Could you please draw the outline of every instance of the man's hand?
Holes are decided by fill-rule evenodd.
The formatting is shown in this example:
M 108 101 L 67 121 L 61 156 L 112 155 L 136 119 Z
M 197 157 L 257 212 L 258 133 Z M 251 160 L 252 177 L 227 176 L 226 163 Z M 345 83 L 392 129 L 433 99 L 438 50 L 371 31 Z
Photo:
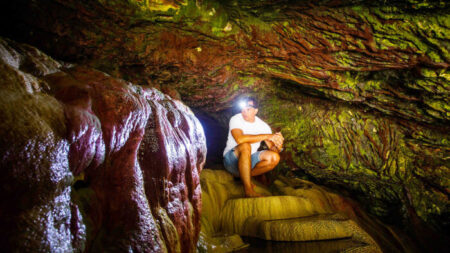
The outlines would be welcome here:
M 281 132 L 278 132 L 274 134 L 268 139 L 273 143 L 277 150 L 277 152 L 281 152 L 284 140 L 283 136 L 282 136 Z

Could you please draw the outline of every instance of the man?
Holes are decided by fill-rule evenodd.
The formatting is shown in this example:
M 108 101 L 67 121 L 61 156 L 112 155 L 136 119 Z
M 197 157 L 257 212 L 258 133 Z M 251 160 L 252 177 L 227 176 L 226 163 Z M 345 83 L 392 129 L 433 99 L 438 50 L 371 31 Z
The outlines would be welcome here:
M 241 113 L 234 115 L 230 120 L 228 138 L 226 147 L 224 151 L 224 163 L 226 170 L 242 180 L 246 197 L 259 197 L 263 196 L 254 191 L 254 186 L 251 182 L 251 177 L 261 175 L 271 170 L 279 163 L 280 157 L 278 153 L 282 150 L 283 136 L 279 133 L 272 134 L 270 127 L 266 123 L 256 116 L 258 109 L 258 105 L 256 99 L 252 97 L 247 97 L 241 101 L 240 105 L 241 109 Z M 265 141 L 270 150 L 257 151 L 262 141 Z

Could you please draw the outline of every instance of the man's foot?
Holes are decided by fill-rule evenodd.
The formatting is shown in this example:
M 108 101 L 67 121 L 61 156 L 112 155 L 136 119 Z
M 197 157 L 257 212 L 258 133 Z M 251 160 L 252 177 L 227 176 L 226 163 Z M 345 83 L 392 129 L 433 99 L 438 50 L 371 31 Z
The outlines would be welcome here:
M 256 192 L 253 189 L 249 191 L 245 191 L 245 197 L 251 198 L 258 197 L 263 197 L 265 196 Z

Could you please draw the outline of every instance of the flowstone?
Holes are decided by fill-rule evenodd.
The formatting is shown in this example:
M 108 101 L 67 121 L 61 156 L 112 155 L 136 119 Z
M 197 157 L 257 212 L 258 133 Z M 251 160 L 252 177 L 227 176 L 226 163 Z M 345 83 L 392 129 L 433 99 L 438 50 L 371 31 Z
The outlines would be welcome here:
M 0 181 L 0 244 L 4 252 L 195 252 L 200 229 L 201 193 L 199 178 L 206 156 L 206 143 L 202 127 L 190 109 L 181 102 L 166 96 L 154 88 L 137 86 L 83 65 L 71 66 L 59 63 L 35 48 L 0 37 L 0 166 L 2 174 Z
M 271 191 L 256 182 L 255 190 L 266 195 L 268 197 L 256 198 L 244 198 L 243 188 L 241 183 L 226 172 L 221 170 L 212 170 L 204 169 L 201 175 L 203 209 L 201 221 L 203 237 L 212 238 L 208 241 L 213 243 L 216 237 L 226 244 L 212 246 L 209 250 L 213 249 L 220 252 L 232 251 L 247 246 L 243 243 L 239 245 L 235 235 L 254 237 L 274 241 L 314 241 L 344 239 L 350 239 L 357 242 L 359 246 L 351 250 L 357 249 L 366 252 L 381 252 L 380 248 L 372 237 L 362 229 L 354 219 L 355 215 L 350 205 L 341 197 L 309 182 L 297 179 L 293 182 L 286 178 L 278 178 L 272 186 Z M 226 247 L 227 242 L 231 247 Z

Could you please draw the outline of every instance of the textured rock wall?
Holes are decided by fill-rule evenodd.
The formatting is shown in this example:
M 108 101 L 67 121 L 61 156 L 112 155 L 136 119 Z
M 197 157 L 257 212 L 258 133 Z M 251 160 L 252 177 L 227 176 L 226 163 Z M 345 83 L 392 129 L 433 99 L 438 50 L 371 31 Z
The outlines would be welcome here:
M 0 221 L 1 227 L 0 232 L 1 244 L 4 251 L 9 252 L 16 251 L 29 252 L 33 251 L 48 252 L 59 250 L 68 252 L 82 249 L 86 234 L 86 229 L 81 219 L 79 208 L 71 202 L 71 186 L 73 178 L 68 161 L 69 142 L 65 137 L 66 131 L 63 105 L 54 98 L 44 92 L 49 87 L 39 79 L 33 75 L 21 70 L 34 65 L 32 72 L 46 74 L 57 71 L 60 64 L 40 54 L 37 50 L 24 46 L 13 48 L 8 41 L 1 39 L 0 44 L 1 55 L 0 66 L 0 117 L 1 121 L 0 128 L 0 166 L 2 174 L 0 178 Z
M 270 92 L 266 97 L 266 104 L 261 110 L 266 118 L 276 127 L 281 127 L 286 137 L 285 167 L 296 171 L 298 175 L 312 179 L 356 197 L 373 214 L 383 219 L 386 223 L 398 225 L 416 233 L 416 238 L 445 238 L 448 230 L 448 206 L 449 166 L 447 158 L 449 154 L 448 128 L 423 126 L 401 119 L 382 116 L 381 114 L 356 108 L 350 105 L 342 105 L 316 98 L 295 96 L 296 102 L 292 102 L 292 91 L 285 89 L 284 91 L 278 90 L 278 96 L 285 99 L 278 99 Z M 427 244 L 426 239 L 422 243 Z M 446 243 L 442 240 L 441 245 Z
M 201 193 L 198 175 L 204 164 L 206 152 L 205 139 L 201 125 L 190 110 L 180 102 L 170 99 L 154 89 L 139 87 L 92 69 L 81 67 L 62 68 L 60 64 L 33 48 L 1 39 L 1 85 L 1 167 L 4 174 L 1 180 L 1 230 L 2 246 L 8 250 L 50 252 L 90 251 L 191 252 L 195 250 L 200 227 Z
M 325 97 L 362 104 L 388 114 L 423 122 L 443 124 L 448 120 L 449 109 L 447 104 L 449 76 L 449 5 L 443 1 L 415 1 L 401 0 L 390 3 L 383 1 L 316 1 L 313 5 L 308 1 L 164 1 L 95 1 L 88 4 L 75 1 L 48 1 L 39 5 L 22 0 L 20 4 L 10 3 L 9 13 L 16 13 L 7 23 L 18 23 L 4 27 L 4 33 L 33 43 L 49 52 L 71 60 L 86 61 L 110 73 L 155 86 L 172 86 L 177 88 L 185 100 L 191 105 L 206 108 L 210 111 L 226 108 L 237 93 L 260 88 L 270 77 L 290 80 L 300 86 L 309 88 Z

